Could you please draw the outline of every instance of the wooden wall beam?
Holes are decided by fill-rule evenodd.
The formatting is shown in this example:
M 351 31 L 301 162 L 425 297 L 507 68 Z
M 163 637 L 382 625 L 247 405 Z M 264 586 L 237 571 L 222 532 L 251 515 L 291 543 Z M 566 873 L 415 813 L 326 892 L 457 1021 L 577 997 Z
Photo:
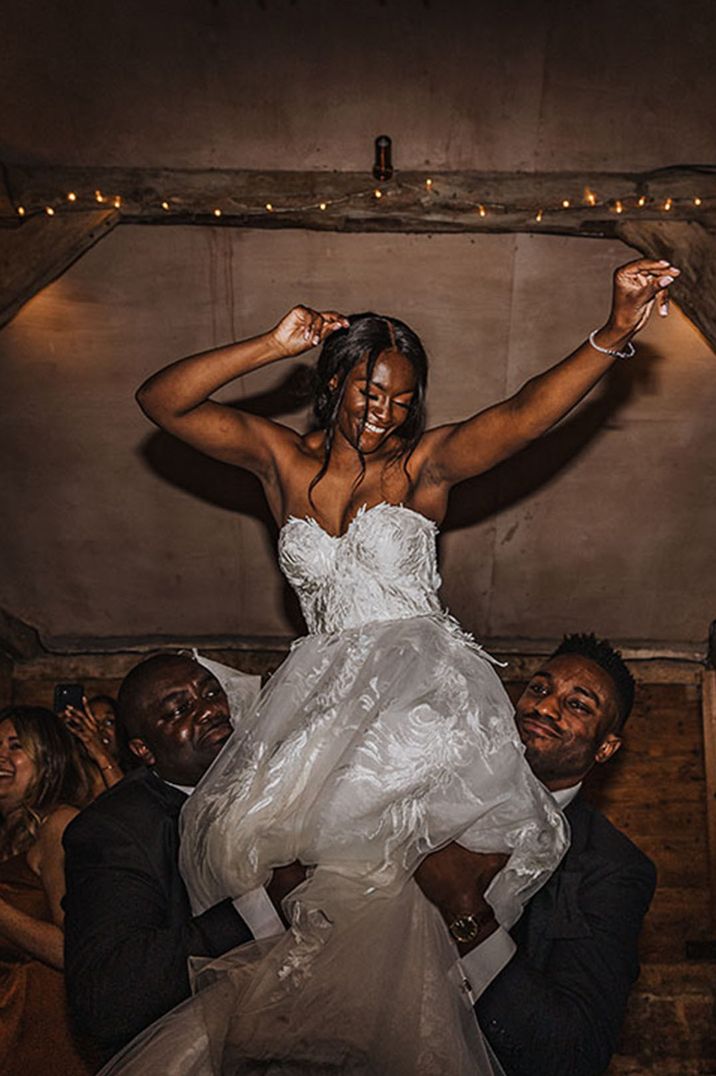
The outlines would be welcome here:
M 0 654 L 4 654 L 12 659 L 31 660 L 45 652 L 37 630 L 4 609 L 0 608 Z
M 716 669 L 709 667 L 704 671 L 702 702 L 704 749 L 704 759 L 706 790 L 706 801 L 709 859 L 709 871 L 711 895 L 711 932 L 716 936 Z
M 25 221 L 20 228 L 0 231 L 0 327 L 8 322 L 34 294 L 58 277 L 79 257 L 112 229 L 119 219 L 115 210 L 102 209 L 49 217 L 44 213 Z

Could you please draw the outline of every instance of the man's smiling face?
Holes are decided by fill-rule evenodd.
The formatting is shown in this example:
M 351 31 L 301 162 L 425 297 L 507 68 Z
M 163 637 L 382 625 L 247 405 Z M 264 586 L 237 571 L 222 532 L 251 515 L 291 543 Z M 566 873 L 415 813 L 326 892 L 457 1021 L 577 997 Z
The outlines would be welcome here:
M 136 705 L 139 730 L 130 741 L 131 749 L 149 766 L 155 768 L 163 779 L 179 784 L 196 785 L 232 733 L 226 695 L 213 674 L 201 664 L 184 656 L 166 656 L 151 665 Z
M 618 726 L 618 700 L 614 683 L 610 675 L 591 659 L 575 653 L 564 653 L 549 660 L 532 678 L 517 703 L 515 719 L 520 737 L 525 747 L 526 758 L 535 775 L 552 791 L 573 786 L 581 781 L 594 764 L 606 761 L 621 746 L 621 740 L 612 730 Z

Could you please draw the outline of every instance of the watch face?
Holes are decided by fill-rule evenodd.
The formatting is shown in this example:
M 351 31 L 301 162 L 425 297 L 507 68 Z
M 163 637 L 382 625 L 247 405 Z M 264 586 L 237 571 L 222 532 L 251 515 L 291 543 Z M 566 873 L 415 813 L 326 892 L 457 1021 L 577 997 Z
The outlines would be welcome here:
M 479 925 L 475 917 L 471 915 L 465 915 L 456 918 L 449 924 L 449 929 L 454 938 L 460 942 L 464 943 L 468 943 L 472 941 L 476 938 L 479 931 Z

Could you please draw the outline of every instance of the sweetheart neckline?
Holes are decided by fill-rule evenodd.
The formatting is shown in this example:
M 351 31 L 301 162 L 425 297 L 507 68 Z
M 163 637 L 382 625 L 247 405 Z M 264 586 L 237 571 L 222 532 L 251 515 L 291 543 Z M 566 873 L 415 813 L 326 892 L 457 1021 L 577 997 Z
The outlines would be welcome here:
M 386 501 L 382 501 L 368 507 L 366 503 L 359 507 L 349 522 L 345 531 L 338 535 L 331 534 L 321 525 L 315 517 L 307 515 L 303 517 L 290 515 L 280 529 L 280 534 L 291 522 L 304 522 L 314 526 L 323 534 L 332 540 L 337 542 L 347 537 L 358 520 L 377 509 L 388 507 L 398 509 L 416 516 L 421 520 L 427 523 L 432 527 L 437 529 L 438 524 L 422 513 L 402 504 L 392 504 Z

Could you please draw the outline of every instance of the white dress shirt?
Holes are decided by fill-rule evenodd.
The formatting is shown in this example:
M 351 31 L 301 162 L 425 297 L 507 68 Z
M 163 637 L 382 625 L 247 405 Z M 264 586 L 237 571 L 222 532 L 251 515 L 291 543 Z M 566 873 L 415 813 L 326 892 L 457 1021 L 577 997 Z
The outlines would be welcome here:
M 458 961 L 453 978 L 457 977 L 468 1001 L 472 1005 L 513 956 L 517 948 L 508 931 L 499 926 L 490 936 Z M 273 904 L 264 887 L 259 887 L 233 900 L 234 907 L 256 939 L 262 939 L 282 933 L 285 928 Z M 575 786 L 551 793 L 557 804 L 563 811 L 577 794 L 581 786 L 581 782 Z M 189 796 L 193 793 L 194 788 L 166 782 Z
M 237 912 L 245 922 L 255 939 L 260 939 L 269 937 L 282 933 L 285 928 L 273 904 L 264 887 L 260 887 L 232 900 L 232 902 Z M 165 781 L 189 797 L 194 791 L 193 786 L 184 786 Z
M 461 986 L 471 1006 L 497 975 L 507 964 L 516 951 L 516 944 L 506 929 L 499 927 L 483 942 L 461 958 L 458 964 L 457 974 L 461 976 Z M 581 787 L 581 783 L 566 789 L 556 791 L 551 794 L 562 811 L 575 797 Z

